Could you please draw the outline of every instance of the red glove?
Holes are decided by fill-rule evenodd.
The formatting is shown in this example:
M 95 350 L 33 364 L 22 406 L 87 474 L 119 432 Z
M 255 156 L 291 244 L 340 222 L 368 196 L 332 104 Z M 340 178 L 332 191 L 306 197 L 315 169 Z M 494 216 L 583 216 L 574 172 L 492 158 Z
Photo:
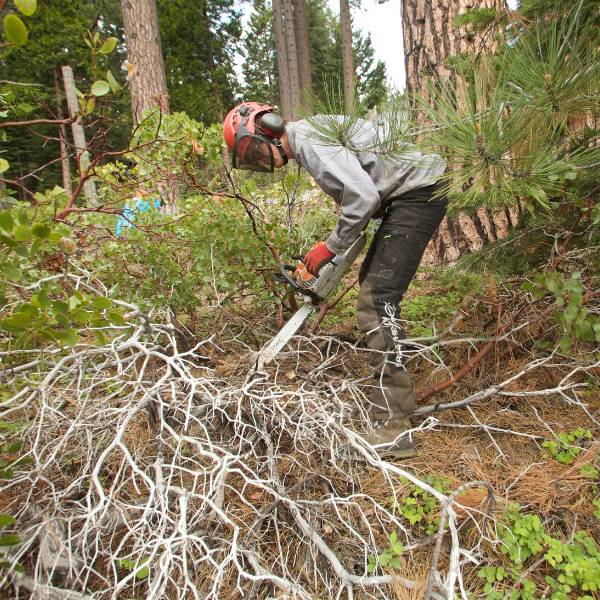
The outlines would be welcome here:
M 328 249 L 325 242 L 319 242 L 313 246 L 305 256 L 302 261 L 310 273 L 316 276 L 322 267 L 333 258 L 335 257 L 335 254 Z

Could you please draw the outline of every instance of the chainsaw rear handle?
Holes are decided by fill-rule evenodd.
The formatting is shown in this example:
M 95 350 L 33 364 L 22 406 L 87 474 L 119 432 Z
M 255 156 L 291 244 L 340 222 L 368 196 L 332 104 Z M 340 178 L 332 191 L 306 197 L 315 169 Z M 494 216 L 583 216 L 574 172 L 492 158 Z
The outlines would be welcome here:
M 303 291 L 301 287 L 297 283 L 293 277 L 287 271 L 294 273 L 296 266 L 287 264 L 281 263 L 279 265 L 279 271 L 272 274 L 273 278 L 277 281 L 281 283 L 286 283 L 290 285 L 294 290 L 298 292 Z
M 293 273 L 298 266 L 281 263 L 279 265 L 279 272 L 274 272 L 272 275 L 277 282 L 286 283 L 290 285 L 295 292 L 300 293 L 310 298 L 313 304 L 320 303 L 324 300 L 309 289 L 298 284 L 296 280 L 288 273 L 288 271 Z

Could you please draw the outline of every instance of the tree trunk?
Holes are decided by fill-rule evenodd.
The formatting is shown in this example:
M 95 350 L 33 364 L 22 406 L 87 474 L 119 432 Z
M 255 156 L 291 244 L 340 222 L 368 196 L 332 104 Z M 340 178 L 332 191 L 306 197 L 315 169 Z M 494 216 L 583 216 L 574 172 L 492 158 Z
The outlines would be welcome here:
M 90 163 L 84 131 L 80 117 L 71 124 L 74 144 L 76 152 L 76 160 L 80 175 L 84 174 L 87 170 Z M 79 111 L 79 107 L 74 80 L 73 72 L 70 66 L 62 66 L 62 72 L 66 98 L 69 111 L 70 117 L 74 117 Z M 84 184 L 83 188 L 86 199 L 89 204 L 94 205 L 98 205 L 98 200 L 95 183 L 92 179 L 87 179 Z
M 296 37 L 296 46 L 298 58 L 299 76 L 300 94 L 302 105 L 306 108 L 310 108 L 310 96 L 312 89 L 311 67 L 310 63 L 309 44 L 308 25 L 306 7 L 306 0 L 293 0 L 294 14 L 294 25 Z
M 165 113 L 169 113 L 169 105 L 157 13 L 156 0 L 121 0 L 129 66 L 129 77 L 133 116 L 135 125 L 141 121 L 143 111 L 147 109 L 158 108 Z
M 459 54 L 487 52 L 493 51 L 496 41 L 489 31 L 475 33 L 465 28 L 455 27 L 453 21 L 457 15 L 474 8 L 493 8 L 500 12 L 504 7 L 504 0 L 454 0 L 450 2 L 443 0 L 402 0 L 402 15 L 406 78 L 409 93 L 427 96 L 427 82 L 431 76 L 453 82 L 456 75 L 445 63 L 447 57 Z M 424 264 L 453 263 L 464 253 L 480 249 L 485 243 L 507 236 L 511 223 L 503 210 L 493 213 L 484 207 L 480 207 L 473 216 L 462 213 L 451 219 L 444 219 L 438 232 L 425 252 Z
M 349 0 L 340 0 L 340 16 L 342 66 L 343 76 L 344 106 L 347 114 L 352 114 L 354 103 L 354 65 L 352 47 L 352 33 Z
M 285 29 L 286 47 L 289 78 L 291 108 L 293 117 L 295 117 L 298 109 L 301 105 L 300 81 L 298 63 L 298 54 L 296 44 L 296 37 L 294 23 L 294 8 L 291 0 L 282 0 Z
M 67 129 L 65 123 L 59 126 L 60 137 L 59 144 L 60 151 L 63 187 L 69 197 L 72 193 L 72 186 L 69 154 L 67 148 Z M 55 67 L 53 72 L 57 110 L 57 117 L 61 120 L 65 119 L 63 107 L 63 101 L 57 68 Z
M 166 114 L 170 112 L 157 12 L 156 0 L 121 0 L 127 53 L 132 109 L 134 124 L 139 124 L 145 110 L 157 109 Z M 179 183 L 173 174 L 172 165 L 166 164 L 164 168 L 164 178 L 160 181 L 154 182 L 161 196 L 163 211 L 170 214 L 176 213 L 179 196 Z
M 444 63 L 447 57 L 462 53 L 489 52 L 496 46 L 495 37 L 487 32 L 473 34 L 464 28 L 456 28 L 453 23 L 456 16 L 474 8 L 494 8 L 498 11 L 505 9 L 504 0 L 409 0 L 402 0 L 402 19 L 407 89 L 410 93 L 423 92 L 426 78 L 433 75 L 446 79 L 453 78 L 453 72 Z
M 292 108 L 290 92 L 290 84 L 286 43 L 283 15 L 281 0 L 273 0 L 273 13 L 274 33 L 279 84 L 280 112 L 286 120 L 292 120 Z

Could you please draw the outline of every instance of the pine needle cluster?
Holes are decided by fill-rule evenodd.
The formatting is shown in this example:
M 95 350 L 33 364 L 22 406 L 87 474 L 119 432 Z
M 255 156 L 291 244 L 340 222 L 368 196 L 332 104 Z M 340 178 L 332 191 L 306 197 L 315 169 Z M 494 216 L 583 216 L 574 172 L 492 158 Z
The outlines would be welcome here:
M 600 161 L 596 120 L 600 107 L 600 68 L 598 19 L 591 15 L 585 2 L 581 0 L 572 9 L 561 6 L 526 19 L 522 14 L 511 13 L 496 21 L 502 26 L 503 41 L 495 54 L 472 56 L 469 65 L 449 80 L 431 80 L 424 93 L 410 97 L 406 94 L 392 96 L 376 117 L 381 134 L 367 148 L 352 145 L 353 133 L 365 116 L 365 107 L 356 102 L 353 114 L 344 119 L 334 117 L 340 104 L 338 91 L 333 85 L 325 102 L 314 102 L 317 116 L 308 117 L 315 131 L 315 137 L 324 143 L 341 145 L 354 152 L 368 151 L 380 154 L 392 163 L 415 160 L 415 149 L 441 156 L 448 165 L 439 192 L 447 194 L 455 208 L 495 207 L 514 204 L 518 200 L 550 210 L 552 199 L 564 195 L 579 172 L 596 168 Z

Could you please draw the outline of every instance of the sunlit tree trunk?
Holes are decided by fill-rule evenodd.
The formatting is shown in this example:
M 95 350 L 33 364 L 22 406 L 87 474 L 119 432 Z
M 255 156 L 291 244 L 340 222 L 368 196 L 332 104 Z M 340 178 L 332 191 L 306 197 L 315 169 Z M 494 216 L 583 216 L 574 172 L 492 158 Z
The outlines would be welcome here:
M 347 113 L 352 113 L 354 101 L 354 65 L 352 47 L 352 37 L 351 18 L 349 0 L 340 0 L 340 16 L 341 38 L 342 67 L 343 75 L 344 106 Z
M 447 58 L 454 55 L 492 52 L 496 43 L 493 33 L 489 30 L 476 33 L 466 28 L 458 28 L 453 24 L 456 16 L 474 8 L 490 8 L 500 11 L 504 9 L 504 0 L 402 0 L 402 19 L 407 87 L 410 93 L 427 96 L 427 85 L 432 77 L 453 82 L 456 76 L 453 70 L 446 63 Z M 445 218 L 425 254 L 424 262 L 438 264 L 455 262 L 462 254 L 480 249 L 486 243 L 506 236 L 517 217 L 516 212 L 501 210 L 492 214 L 487 208 L 481 208 L 471 215 L 462 213 L 450 219 Z
M 294 22 L 294 7 L 291 0 L 282 0 L 285 29 L 286 46 L 289 80 L 291 108 L 294 118 L 301 104 L 300 81 L 297 46 L 296 45 L 296 36 Z
M 72 188 L 70 162 L 69 153 L 67 147 L 67 128 L 65 124 L 61 124 L 59 128 L 60 134 L 59 144 L 61 160 L 61 166 L 63 187 L 69 197 L 72 193 Z M 53 75 L 55 87 L 55 91 L 57 110 L 57 118 L 64 121 L 65 116 L 63 106 L 63 99 L 57 68 L 53 68 Z
M 288 120 L 292 118 L 292 106 L 290 92 L 290 83 L 284 22 L 283 17 L 283 10 L 281 0 L 273 0 L 273 20 L 277 65 L 279 89 L 280 106 L 280 110 L 283 117 Z
M 89 153 L 87 146 L 84 129 L 80 117 L 71 124 L 76 160 L 80 175 L 84 174 L 88 170 L 90 163 Z M 72 68 L 68 65 L 62 66 L 62 72 L 66 99 L 70 117 L 74 117 L 80 112 Z M 98 199 L 96 185 L 92 178 L 88 178 L 83 185 L 83 189 L 86 200 L 90 205 L 98 205 Z
M 126 44 L 133 119 L 135 124 L 139 123 L 145 110 L 157 109 L 166 114 L 170 112 L 157 12 L 156 0 L 121 0 Z M 175 213 L 179 194 L 179 185 L 169 165 L 164 165 L 165 175 L 163 180 L 155 183 L 161 195 L 163 210 L 168 213 Z
M 301 101 L 303 106 L 308 107 L 310 100 L 310 94 L 312 90 L 312 84 L 309 45 L 308 24 L 306 6 L 306 0 L 293 0 L 294 14 L 294 23 L 296 39 L 296 45 L 298 61 L 299 76 L 300 94 Z
M 144 110 L 152 108 L 159 108 L 165 113 L 169 113 L 169 103 L 164 68 L 164 62 L 162 52 L 156 5 L 156 0 L 121 0 L 125 36 L 127 47 L 127 59 L 129 63 L 129 79 L 134 123 L 139 123 Z

